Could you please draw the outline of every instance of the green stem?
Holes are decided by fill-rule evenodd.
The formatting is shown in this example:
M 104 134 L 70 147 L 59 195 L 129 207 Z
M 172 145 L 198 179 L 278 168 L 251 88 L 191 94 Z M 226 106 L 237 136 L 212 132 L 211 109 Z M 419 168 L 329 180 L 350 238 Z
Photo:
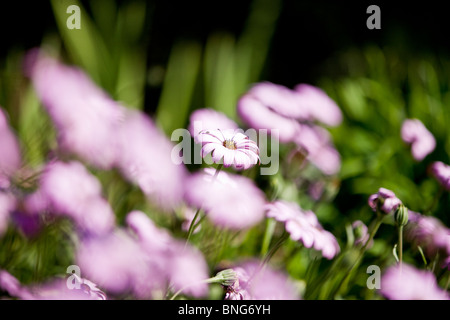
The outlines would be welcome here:
M 276 224 L 276 220 L 272 219 L 267 219 L 266 224 L 266 228 L 265 232 L 261 249 L 261 255 L 262 257 L 266 255 L 269 249 L 270 243 L 272 239 Z
M 401 226 L 398 226 L 398 251 L 399 263 L 400 273 L 402 269 L 402 259 L 403 253 L 402 255 L 403 249 L 403 226 L 399 225 Z
M 261 266 L 264 266 L 272 257 L 285 241 L 288 239 L 289 235 L 285 230 L 283 234 L 278 241 L 270 250 L 266 255 L 264 259 L 261 264 Z
M 194 285 L 196 285 L 204 283 L 214 283 L 218 281 L 218 278 L 214 277 L 213 278 L 209 278 L 198 282 L 192 283 L 183 287 L 176 292 L 170 299 L 170 300 L 174 300 L 181 292 L 190 287 Z
M 381 225 L 383 221 L 384 217 L 382 214 L 377 212 L 377 216 L 372 229 L 370 233 L 369 239 L 367 241 L 360 250 L 359 254 L 357 258 L 353 264 L 346 273 L 345 277 L 341 280 L 337 288 L 333 293 L 332 296 L 336 296 L 341 290 L 343 288 L 344 284 L 348 282 L 354 270 L 359 264 L 361 261 L 368 246 L 372 241 L 376 233 Z
M 188 231 L 187 239 L 186 240 L 186 244 L 188 243 L 191 236 L 198 225 L 196 222 L 197 219 L 201 210 L 201 206 L 200 208 L 198 208 L 190 224 Z M 219 164 L 213 177 L 211 181 L 211 183 L 213 183 L 223 166 L 223 164 Z M 199 223 L 203 220 L 201 219 L 200 219 Z

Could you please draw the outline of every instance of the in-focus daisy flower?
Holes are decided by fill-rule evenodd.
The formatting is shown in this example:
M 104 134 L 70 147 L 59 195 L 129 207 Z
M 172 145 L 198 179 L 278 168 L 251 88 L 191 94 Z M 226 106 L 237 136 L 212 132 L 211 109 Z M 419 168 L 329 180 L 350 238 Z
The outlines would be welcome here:
M 256 261 L 248 261 L 237 266 L 232 269 L 236 272 L 237 278 L 232 285 L 225 286 L 226 293 L 225 300 L 297 300 L 301 298 L 293 285 L 285 274 L 271 268 L 267 265 L 261 268 L 260 262 Z
M 433 259 L 438 252 L 443 259 L 450 256 L 450 229 L 445 226 L 440 220 L 434 217 L 421 215 L 420 213 L 409 211 L 409 221 L 405 228 L 405 239 L 421 247 L 429 258 Z
M 37 94 L 56 127 L 58 144 L 61 151 L 68 154 L 75 155 L 92 165 L 104 169 L 111 169 L 116 159 L 117 152 L 124 152 L 117 147 L 115 133 L 123 116 L 124 108 L 108 96 L 108 94 L 96 85 L 81 69 L 63 64 L 46 54 L 43 50 L 33 49 L 28 52 L 25 61 L 25 72 L 31 79 Z
M 328 259 L 332 259 L 340 250 L 339 244 L 334 236 L 330 232 L 323 229 L 316 216 L 311 210 L 303 210 L 298 204 L 291 202 L 280 200 L 266 205 L 267 212 L 266 215 L 268 217 L 284 223 L 286 231 L 289 232 L 291 239 L 302 243 L 305 247 L 314 249 L 321 252 L 323 256 Z
M 200 132 L 202 146 L 201 153 L 203 158 L 210 153 L 214 162 L 215 163 L 219 163 L 223 160 L 224 167 L 228 167 L 232 166 L 236 169 L 240 170 L 249 168 L 256 164 L 260 161 L 259 156 L 259 149 L 256 143 L 238 130 L 228 129 L 230 130 L 218 130 L 207 130 Z
M 117 135 L 120 154 L 117 158 L 117 162 L 116 166 L 128 181 L 132 182 L 137 184 L 147 197 L 162 208 L 168 210 L 172 209 L 181 203 L 183 195 L 184 184 L 183 182 L 188 174 L 188 172 L 184 164 L 176 164 L 172 161 L 171 154 L 173 147 L 172 143 L 157 127 L 151 118 L 140 112 L 130 111 L 125 114 L 124 120 L 118 130 Z
M 238 129 L 238 125 L 234 121 L 230 119 L 223 113 L 209 108 L 204 108 L 202 109 L 197 109 L 190 115 L 189 132 L 196 142 L 201 142 L 198 138 L 200 131 L 207 130 L 214 130 L 218 129 L 223 130 L 234 129 Z
M 0 176 L 0 189 L 4 188 L 5 189 L 9 187 L 10 183 L 10 179 L 13 174 L 20 168 L 21 164 L 21 158 L 20 147 L 19 142 L 15 135 L 12 131 L 8 124 L 6 116 L 3 110 L 0 107 Z
M 39 187 L 36 192 L 28 196 L 25 200 L 25 207 L 27 212 L 36 214 L 47 212 L 56 216 L 65 216 L 73 220 L 81 234 L 100 234 L 108 232 L 113 229 L 115 221 L 115 216 L 108 202 L 102 195 L 102 187 L 100 183 L 80 162 L 74 161 L 66 163 L 58 161 L 47 164 L 39 180 Z
M 243 229 L 248 228 L 260 222 L 264 217 L 265 196 L 263 192 L 255 185 L 253 181 L 246 177 L 221 171 L 214 177 L 216 170 L 212 168 L 206 168 L 203 172 L 196 173 L 190 177 L 187 181 L 185 197 L 187 203 L 193 207 L 200 208 L 204 210 L 209 220 L 217 226 L 234 229 Z
M 415 160 L 420 161 L 422 160 L 436 148 L 436 142 L 434 137 L 431 133 L 423 124 L 420 120 L 416 119 L 407 119 L 402 123 L 401 134 L 402 140 L 406 143 L 411 144 L 411 151 L 413 156 Z
M 304 110 L 308 115 L 308 119 L 311 121 L 317 121 L 330 126 L 338 126 L 342 121 L 343 116 L 341 111 L 337 104 L 320 88 L 307 84 L 299 84 L 294 87 L 295 97 L 299 105 L 299 109 Z
M 430 169 L 431 173 L 444 188 L 448 191 L 450 190 L 450 166 L 440 161 L 435 161 L 437 162 L 433 162 L 430 166 Z
M 368 203 L 371 209 L 375 212 L 379 210 L 384 213 L 387 214 L 393 213 L 402 202 L 396 196 L 394 192 L 388 189 L 384 188 L 379 188 L 379 191 L 375 194 L 371 195 L 368 200 Z
M 389 300 L 449 300 L 449 294 L 440 288 L 433 273 L 426 270 L 420 270 L 410 265 L 403 263 L 401 268 L 397 265 L 388 268 L 381 278 L 381 286 L 380 293 Z

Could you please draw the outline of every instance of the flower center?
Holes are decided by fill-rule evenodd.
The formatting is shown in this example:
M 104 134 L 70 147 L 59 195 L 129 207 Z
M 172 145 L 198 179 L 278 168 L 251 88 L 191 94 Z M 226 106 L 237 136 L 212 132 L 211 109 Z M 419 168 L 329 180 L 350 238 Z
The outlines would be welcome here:
M 222 145 L 228 149 L 235 150 L 237 149 L 235 141 L 234 141 L 231 139 L 227 140 L 226 140 L 222 143 L 224 144 Z

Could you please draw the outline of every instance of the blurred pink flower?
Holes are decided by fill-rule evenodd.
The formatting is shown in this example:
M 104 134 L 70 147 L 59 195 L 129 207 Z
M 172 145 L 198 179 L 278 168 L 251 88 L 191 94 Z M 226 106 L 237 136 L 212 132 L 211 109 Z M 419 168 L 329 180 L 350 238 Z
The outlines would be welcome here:
M 248 125 L 257 130 L 266 129 L 270 135 L 276 133 L 281 143 L 285 143 L 292 142 L 299 132 L 300 124 L 293 118 L 287 117 L 277 112 L 253 96 L 249 92 L 240 98 L 238 102 L 237 111 L 241 119 Z
M 192 175 L 187 181 L 185 198 L 188 204 L 194 207 L 203 209 L 206 213 L 209 220 L 218 226 L 234 229 L 243 229 L 251 227 L 261 221 L 264 217 L 265 196 L 263 192 L 255 185 L 253 181 L 246 177 L 228 173 L 221 171 L 214 179 L 215 169 L 211 168 L 207 168 L 202 172 Z
M 281 200 L 267 204 L 266 208 L 267 210 L 266 216 L 281 222 L 284 222 L 286 231 L 289 232 L 291 239 L 297 241 L 302 242 L 306 248 L 313 248 L 318 251 L 321 251 L 323 257 L 330 259 L 334 258 L 335 255 L 339 253 L 340 249 L 339 245 L 336 239 L 330 232 L 323 229 L 316 216 L 311 210 L 303 210 L 298 204 L 291 202 Z
M 325 174 L 330 175 L 336 174 L 340 168 L 341 162 L 339 154 L 332 144 L 330 135 L 328 131 L 322 127 L 307 125 L 302 125 L 298 134 L 295 139 L 295 142 L 298 146 L 306 151 L 307 157 L 313 164 Z
M 190 116 L 189 131 L 191 135 L 197 143 L 202 141 L 198 141 L 198 136 L 201 130 L 214 130 L 218 129 L 222 130 L 233 129 L 238 129 L 238 125 L 234 121 L 230 119 L 224 114 L 209 108 L 204 108 L 195 110 Z
M 342 112 L 336 103 L 320 88 L 307 84 L 299 84 L 294 87 L 295 97 L 300 110 L 305 110 L 304 112 L 308 114 L 307 118 L 311 121 L 315 121 L 315 120 L 330 126 L 338 126 L 342 121 Z
M 132 211 L 125 217 L 129 231 L 118 229 L 114 232 L 101 237 L 95 237 L 84 240 L 77 253 L 77 263 L 85 275 L 114 296 L 119 295 L 128 295 L 140 299 L 150 299 L 165 293 L 169 284 L 176 290 L 184 288 L 183 294 L 199 297 L 205 296 L 209 288 L 202 281 L 208 278 L 208 268 L 202 254 L 195 248 L 173 238 L 168 231 L 159 228 L 149 219 L 145 213 L 138 211 Z
M 417 269 L 410 265 L 403 263 L 402 268 L 397 265 L 388 268 L 381 278 L 381 286 L 380 293 L 388 299 L 391 300 L 448 300 L 450 295 L 438 286 L 435 276 L 430 271 Z
M 1 148 L 0 153 L 0 189 L 4 188 L 8 188 L 10 184 L 10 178 L 21 166 L 21 158 L 20 147 L 19 142 L 9 125 L 4 111 L 0 107 L 0 144 Z
M 225 300 L 298 300 L 300 297 L 294 286 L 290 281 L 287 275 L 279 271 L 273 270 L 267 265 L 261 267 L 260 262 L 252 260 L 241 264 L 232 269 L 237 273 L 237 280 L 230 286 L 225 287 L 226 291 Z
M 67 284 L 67 279 L 55 278 L 41 284 L 33 284 L 26 286 L 22 285 L 19 280 L 6 271 L 4 270 L 0 270 L 0 291 L 4 291 L 7 292 L 10 298 L 24 300 L 106 300 L 106 294 L 97 287 L 97 285 L 90 281 L 74 275 L 81 287 L 70 289 Z
M 140 211 L 132 211 L 127 215 L 126 220 L 127 224 L 136 235 L 141 246 L 148 257 L 148 263 L 151 263 L 155 269 L 159 269 L 159 278 L 166 278 L 177 291 L 183 288 L 183 294 L 187 294 L 191 296 L 198 297 L 206 296 L 208 292 L 207 284 L 202 282 L 209 277 L 208 268 L 205 260 L 202 254 L 195 247 L 173 238 L 168 231 L 159 228 L 150 220 L 146 214 Z
M 30 289 L 33 295 L 32 300 L 107 300 L 106 294 L 98 288 L 96 284 L 86 279 L 76 276 L 78 275 L 72 274 L 76 278 L 81 288 L 69 288 L 66 279 L 52 279 L 43 284 L 32 286 Z
M 368 203 L 371 209 L 375 212 L 378 210 L 380 210 L 386 214 L 389 214 L 396 210 L 398 206 L 402 203 L 400 199 L 397 198 L 394 192 L 388 189 L 384 188 L 379 188 L 378 193 L 371 195 L 368 200 Z
M 38 190 L 25 199 L 25 206 L 28 212 L 37 213 L 45 211 L 49 211 L 56 216 L 66 216 L 72 219 L 82 233 L 102 234 L 112 230 L 115 222 L 115 216 L 108 202 L 102 196 L 102 187 L 100 183 L 81 163 L 74 161 L 66 163 L 57 161 L 52 163 L 47 164 L 40 178 L 40 185 Z
M 285 117 L 303 120 L 309 119 L 309 110 L 307 105 L 298 103 L 298 94 L 294 91 L 282 85 L 276 84 L 269 82 L 261 82 L 253 85 L 247 93 L 249 95 L 255 98 L 263 104 L 267 108 Z
M 445 164 L 444 163 L 440 161 L 435 161 L 437 162 L 433 162 L 430 166 L 430 169 L 431 173 L 444 188 L 448 191 L 450 190 L 450 166 Z
M 151 290 L 162 285 L 163 281 L 158 273 L 151 269 L 146 260 L 146 256 L 140 245 L 129 235 L 120 229 L 113 232 L 100 236 L 83 239 L 76 253 L 76 261 L 83 274 L 103 288 L 111 295 L 132 294 L 140 298 L 147 298 L 151 294 Z
M 427 129 L 420 120 L 416 119 L 407 119 L 402 123 L 401 134 L 402 138 L 405 143 L 411 144 L 411 151 L 413 156 L 415 160 L 420 161 L 422 160 L 436 148 L 436 142 L 434 136 Z
M 8 271 L 0 269 L 0 292 L 5 291 L 11 298 L 24 299 L 31 299 L 33 296 L 30 291 L 19 282 L 20 281 L 8 272 Z
M 256 143 L 248 138 L 247 136 L 237 130 L 232 129 L 226 130 L 216 129 L 218 130 L 207 130 L 200 132 L 199 136 L 201 136 L 202 146 L 201 152 L 203 157 L 211 153 L 214 163 L 219 163 L 223 158 L 223 163 L 224 167 L 228 167 L 232 166 L 237 170 L 247 169 L 256 164 L 260 161 L 259 156 L 259 149 Z
M 425 216 L 413 211 L 409 211 L 409 219 L 408 223 L 405 227 L 405 239 L 423 248 L 426 255 L 431 259 L 435 257 L 437 253 L 440 253 L 440 257 L 446 258 L 450 256 L 450 229 L 445 226 L 440 220 L 432 216 Z
M 368 240 L 369 238 L 368 228 L 361 220 L 357 220 L 352 223 L 352 228 L 354 233 L 355 239 L 354 246 L 360 246 L 358 245 L 364 246 Z M 373 245 L 373 241 L 371 241 L 368 245 L 367 247 L 368 249 Z
M 11 214 L 16 207 L 17 206 L 17 202 L 15 198 L 12 194 L 8 192 L 4 192 L 0 191 L 0 236 L 7 230 L 8 226 L 11 216 Z
M 125 177 L 130 181 L 137 184 L 146 195 L 153 201 L 161 207 L 165 209 L 171 209 L 181 203 L 183 194 L 184 182 L 188 172 L 184 164 L 178 165 L 172 162 L 171 154 L 173 146 L 170 140 L 160 131 L 149 117 L 142 113 L 133 111 L 128 111 L 117 135 L 120 154 L 117 160 L 117 166 Z
M 25 71 L 32 81 L 38 95 L 56 127 L 59 147 L 66 153 L 75 154 L 90 164 L 102 169 L 110 169 L 114 164 L 117 152 L 123 152 L 117 147 L 115 132 L 123 116 L 124 108 L 114 101 L 87 76 L 82 70 L 75 67 L 65 65 L 38 49 L 28 51 L 25 61 Z

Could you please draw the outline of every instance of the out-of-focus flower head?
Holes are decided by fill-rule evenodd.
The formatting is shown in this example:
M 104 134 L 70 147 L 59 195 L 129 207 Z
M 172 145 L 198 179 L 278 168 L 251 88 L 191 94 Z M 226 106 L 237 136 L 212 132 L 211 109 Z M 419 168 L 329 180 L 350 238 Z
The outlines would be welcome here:
M 321 252 L 324 257 L 331 260 L 335 255 L 339 253 L 340 249 L 339 245 L 335 237 L 328 231 L 323 229 L 316 216 L 311 210 L 303 210 L 298 204 L 291 202 L 279 200 L 266 205 L 267 213 L 267 217 L 272 218 L 285 224 L 285 229 L 289 232 L 291 239 L 301 242 L 305 247 L 314 249 Z
M 202 281 L 208 278 L 208 268 L 205 260 L 202 254 L 196 248 L 175 239 L 165 230 L 159 228 L 148 218 L 146 214 L 140 211 L 132 211 L 127 215 L 126 220 L 127 224 L 138 237 L 138 241 L 146 255 L 148 263 L 152 265 L 155 270 L 159 270 L 159 279 L 165 279 L 169 283 L 177 290 L 183 289 L 183 293 L 196 297 L 201 297 L 206 295 L 208 291 L 207 285 Z
M 231 129 L 225 130 L 216 129 L 218 130 L 207 130 L 199 132 L 199 138 L 202 142 L 202 147 L 201 152 L 203 157 L 211 153 L 214 163 L 219 163 L 223 160 L 224 167 L 228 167 L 233 166 L 236 170 L 248 169 L 259 162 L 259 149 L 256 143 L 238 130 Z
M 264 217 L 265 195 L 254 183 L 254 182 L 246 177 L 221 171 L 215 176 L 215 169 L 211 168 L 207 168 L 202 172 L 196 173 L 189 178 L 187 182 L 185 198 L 188 204 L 194 207 L 203 209 L 206 213 L 209 220 L 218 226 L 233 229 L 243 229 L 251 227 L 261 221 Z
M 376 194 L 372 194 L 368 199 L 368 203 L 371 209 L 375 212 L 380 211 L 386 214 L 393 213 L 402 202 L 396 196 L 394 192 L 388 189 L 384 188 L 379 188 L 379 190 Z
M 5 270 L 0 270 L 0 292 L 3 291 L 8 294 L 10 298 L 23 299 L 31 299 L 33 296 L 29 290 L 20 283 L 18 279 Z
M 365 245 L 369 238 L 368 228 L 361 220 L 357 220 L 352 223 L 352 228 L 354 233 L 355 239 L 354 245 L 355 244 L 357 246 L 361 245 L 361 247 Z M 373 245 L 373 241 L 370 242 L 372 243 L 369 243 L 367 248 L 369 248 Z
M 272 134 L 273 130 L 277 130 L 278 137 L 281 142 L 286 143 L 293 141 L 300 129 L 300 125 L 292 115 L 299 116 L 300 110 L 296 109 L 296 106 L 293 94 L 288 88 L 270 83 L 260 83 L 251 88 L 248 92 L 239 99 L 237 107 L 237 111 L 241 119 L 248 125 L 257 130 L 265 129 Z
M 96 284 L 86 279 L 73 275 L 80 286 L 72 288 L 68 286 L 66 279 L 58 278 L 51 279 L 45 283 L 35 284 L 25 286 L 20 283 L 19 280 L 6 271 L 0 269 L 0 291 L 4 291 L 8 293 L 9 297 L 14 299 L 29 300 L 106 300 L 107 298 L 105 293 L 98 288 Z
M 57 216 L 66 216 L 73 220 L 82 234 L 102 234 L 112 230 L 115 222 L 115 216 L 108 202 L 102 196 L 102 188 L 100 183 L 80 162 L 72 161 L 67 163 L 57 161 L 47 164 L 40 178 L 39 187 L 36 192 L 28 196 L 25 200 L 25 206 L 28 213 L 37 213 L 47 211 Z
M 308 119 L 311 121 L 317 121 L 330 126 L 338 126 L 342 121 L 342 112 L 336 103 L 320 88 L 307 84 L 299 84 L 294 87 L 294 91 L 296 92 L 295 98 L 297 101 L 300 110 L 306 110 L 308 114 Z
M 299 133 L 294 140 L 297 145 L 302 149 L 306 151 L 307 158 L 318 168 L 325 174 L 330 175 L 336 174 L 340 168 L 341 162 L 339 154 L 332 144 L 330 135 L 328 131 L 322 127 L 303 124 L 300 129 Z
M 283 273 L 273 269 L 266 265 L 262 267 L 260 262 L 251 260 L 241 264 L 233 268 L 237 276 L 237 278 L 232 285 L 225 286 L 226 293 L 225 296 L 225 300 L 297 300 L 301 298 L 287 276 Z
M 339 154 L 332 144 L 328 130 L 313 123 L 318 122 L 333 126 L 340 124 L 342 120 L 342 114 L 338 106 L 326 94 L 323 90 L 306 84 L 298 84 L 294 91 L 286 87 L 268 82 L 256 83 L 246 94 L 239 99 L 237 109 L 239 115 L 246 124 L 257 130 L 266 129 L 272 134 L 275 128 L 280 142 L 285 143 L 293 142 L 307 154 L 308 159 L 318 168 L 327 175 L 332 175 L 338 172 L 340 168 L 340 158 Z
M 401 134 L 402 139 L 406 143 L 411 144 L 411 151 L 413 156 L 415 160 L 420 161 L 422 160 L 436 148 L 436 142 L 434 137 L 431 133 L 423 124 L 420 120 L 416 119 L 407 119 L 402 123 Z
M 173 146 L 170 140 L 160 131 L 149 117 L 142 113 L 133 111 L 128 111 L 126 115 L 117 135 L 120 154 L 117 159 L 117 166 L 126 178 L 130 181 L 136 183 L 147 196 L 161 207 L 165 209 L 171 209 L 181 203 L 183 195 L 183 191 L 184 181 L 188 174 L 186 167 L 182 164 L 178 165 L 172 162 L 171 155 Z
M 223 130 L 234 129 L 238 129 L 238 125 L 234 121 L 230 119 L 223 113 L 209 108 L 196 109 L 190 116 L 189 131 L 196 142 L 202 142 L 198 140 L 200 131 L 207 130 L 216 130 L 218 129 Z
M 440 161 L 435 161 L 437 162 L 433 162 L 430 166 L 430 169 L 431 173 L 444 188 L 448 191 L 450 190 L 450 166 Z
M 420 213 L 409 211 L 409 221 L 405 228 L 405 239 L 423 248 L 426 255 L 432 260 L 438 252 L 440 256 L 444 258 L 450 256 L 450 229 L 445 226 L 440 220 L 435 217 L 421 215 Z
M 75 155 L 92 165 L 102 169 L 110 169 L 115 162 L 117 152 L 124 152 L 118 148 L 115 133 L 120 122 L 123 117 L 124 108 L 114 101 L 87 76 L 81 69 L 63 64 L 46 54 L 43 50 L 34 49 L 29 51 L 25 59 L 25 72 L 31 79 L 35 89 L 46 110 L 56 127 L 59 147 L 63 152 Z
M 389 300 L 449 300 L 449 294 L 439 287 L 434 274 L 426 270 L 420 270 L 410 265 L 403 263 L 401 267 L 397 265 L 388 268 L 381 278 L 381 286 L 380 293 Z

